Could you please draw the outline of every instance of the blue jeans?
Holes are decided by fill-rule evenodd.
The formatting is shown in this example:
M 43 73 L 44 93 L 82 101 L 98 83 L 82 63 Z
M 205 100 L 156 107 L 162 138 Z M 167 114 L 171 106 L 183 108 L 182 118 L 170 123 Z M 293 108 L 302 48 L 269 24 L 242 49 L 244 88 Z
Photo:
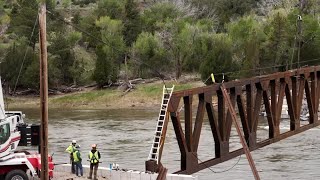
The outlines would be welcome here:
M 79 169 L 80 171 L 80 176 L 83 176 L 83 169 L 82 164 L 79 160 L 79 162 L 74 162 L 75 165 L 76 175 L 79 176 Z

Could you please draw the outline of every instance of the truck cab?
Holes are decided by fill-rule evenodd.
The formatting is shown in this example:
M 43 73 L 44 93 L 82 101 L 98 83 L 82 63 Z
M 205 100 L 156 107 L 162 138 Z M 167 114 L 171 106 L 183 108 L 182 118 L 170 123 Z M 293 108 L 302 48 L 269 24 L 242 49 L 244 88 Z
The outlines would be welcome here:
M 4 119 L 0 119 L 0 179 L 9 180 L 17 180 L 15 179 L 27 180 L 29 179 L 27 173 L 29 173 L 31 177 L 40 177 L 41 165 L 41 155 L 36 152 L 20 151 L 22 152 L 16 151 L 20 141 L 24 142 L 19 145 L 28 146 L 35 145 L 39 145 L 39 125 L 29 125 L 24 123 L 24 114 L 19 111 L 9 111 L 5 113 Z M 52 157 L 50 156 L 48 157 L 49 169 L 49 177 L 52 178 L 53 174 L 54 165 L 52 161 Z M 37 131 L 32 131 L 33 128 Z

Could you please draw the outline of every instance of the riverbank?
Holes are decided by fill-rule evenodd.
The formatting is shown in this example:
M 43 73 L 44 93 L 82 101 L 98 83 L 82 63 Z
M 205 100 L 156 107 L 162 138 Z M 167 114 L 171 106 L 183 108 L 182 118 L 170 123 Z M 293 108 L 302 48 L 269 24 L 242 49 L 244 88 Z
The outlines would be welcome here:
M 162 81 L 158 81 L 153 83 L 145 84 L 140 84 L 135 87 L 132 91 L 126 93 L 116 88 L 110 88 L 98 90 L 97 89 L 89 88 L 85 89 L 82 91 L 69 94 L 59 95 L 55 95 L 49 96 L 49 108 L 79 109 L 120 109 L 118 108 L 132 109 L 158 108 L 161 102 L 163 85 L 164 85 Z M 37 96 L 18 96 L 14 97 L 10 96 L 5 98 L 5 100 L 9 108 L 9 109 L 30 108 L 37 108 L 40 106 L 39 97 Z M 195 80 L 191 81 L 188 80 L 183 82 L 167 81 L 166 84 L 169 88 L 170 87 L 175 84 L 175 91 L 187 89 L 204 86 L 203 82 L 199 80 Z

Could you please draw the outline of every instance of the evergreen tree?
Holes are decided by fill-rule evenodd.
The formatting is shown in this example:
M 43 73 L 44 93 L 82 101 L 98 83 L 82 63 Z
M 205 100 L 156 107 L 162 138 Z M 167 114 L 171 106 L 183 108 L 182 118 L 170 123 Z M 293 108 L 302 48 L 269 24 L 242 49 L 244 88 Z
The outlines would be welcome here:
M 98 2 L 98 6 L 95 12 L 95 15 L 99 18 L 104 16 L 108 16 L 112 19 L 123 19 L 124 5 L 124 0 L 101 0 Z
M 76 69 L 81 67 L 81 66 L 75 57 L 75 54 L 73 50 L 76 45 L 81 38 L 81 33 L 73 32 L 71 32 L 67 34 L 65 33 L 59 33 L 52 37 L 51 42 L 52 40 L 50 47 L 49 45 L 48 50 L 52 56 L 51 57 L 54 61 L 53 63 L 55 68 L 56 66 L 59 70 L 59 75 L 60 79 L 59 83 L 61 84 L 65 84 L 67 85 L 73 83 L 77 83 L 76 79 L 78 79 L 81 75 L 81 71 L 79 72 L 74 69 Z
M 97 82 L 100 87 L 111 82 L 115 82 L 118 78 L 120 64 L 122 63 L 124 56 L 125 45 L 121 31 L 122 33 L 123 26 L 121 20 L 114 20 L 107 16 L 101 18 L 95 23 L 101 30 L 101 37 L 104 42 L 107 42 L 107 44 L 104 44 L 98 47 L 96 51 L 97 57 L 96 68 L 94 72 L 93 79 Z
M 129 46 L 136 40 L 141 31 L 141 25 L 139 12 L 137 3 L 132 0 L 126 0 L 125 9 L 124 27 L 123 32 L 124 37 L 126 45 Z
M 7 51 L 7 53 L 2 63 L 1 64 L 1 76 L 3 80 L 7 83 L 12 90 L 14 89 L 19 75 L 20 75 L 17 87 L 28 87 L 28 85 L 22 83 L 21 79 L 30 75 L 26 72 L 27 67 L 34 61 L 38 60 L 38 55 L 33 52 L 31 48 L 27 45 L 26 40 L 22 38 L 14 42 Z M 20 68 L 22 65 L 21 71 L 20 73 Z M 26 52 L 26 57 L 25 55 Z
M 279 67 L 283 70 L 289 66 L 289 61 L 290 45 L 288 39 L 288 18 L 287 14 L 284 9 L 278 9 L 280 10 L 273 11 L 270 13 L 268 21 L 266 25 L 265 32 L 266 30 L 267 39 L 263 46 L 264 52 L 263 57 L 261 62 L 263 65 L 274 66 L 284 65 L 283 67 Z M 276 68 L 271 69 L 274 71 L 280 68 Z
M 33 29 L 34 28 L 34 35 L 31 40 L 30 43 L 34 50 L 34 48 L 38 38 L 37 33 L 38 35 L 38 22 L 35 27 L 35 29 L 34 27 L 36 19 L 37 19 L 38 15 L 38 11 L 37 10 L 38 6 L 38 2 L 35 0 L 17 0 L 17 3 L 14 4 L 13 7 L 10 17 L 11 19 L 9 29 L 9 33 L 13 33 L 17 35 L 19 37 L 24 37 L 29 38 L 32 33 Z

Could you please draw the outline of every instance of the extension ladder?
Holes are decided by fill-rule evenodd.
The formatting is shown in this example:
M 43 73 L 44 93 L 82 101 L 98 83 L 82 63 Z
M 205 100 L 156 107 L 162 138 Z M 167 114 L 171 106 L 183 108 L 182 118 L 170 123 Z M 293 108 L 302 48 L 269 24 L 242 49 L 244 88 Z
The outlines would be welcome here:
M 164 85 L 163 89 L 163 93 L 162 102 L 158 119 L 154 138 L 153 142 L 149 155 L 148 160 L 152 160 L 157 161 L 158 164 L 159 159 L 158 159 L 161 146 L 162 146 L 161 141 L 162 143 L 162 138 L 163 128 L 165 124 L 165 121 L 169 118 L 165 118 L 167 117 L 167 110 L 172 93 L 174 89 L 174 86 L 171 87 L 173 88 L 166 88 Z

